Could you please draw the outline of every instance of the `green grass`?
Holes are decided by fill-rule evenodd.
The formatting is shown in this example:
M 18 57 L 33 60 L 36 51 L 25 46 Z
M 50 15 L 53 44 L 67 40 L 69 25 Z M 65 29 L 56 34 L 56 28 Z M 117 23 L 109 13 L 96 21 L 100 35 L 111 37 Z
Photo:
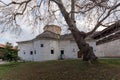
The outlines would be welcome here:
M 19 63 L 13 62 L 15 63 L 11 62 L 13 63 L 1 64 L 0 65 L 0 80 L 1 80 L 2 76 L 3 76 L 13 69 L 17 66 L 18 66 Z
M 32 62 L 18 63 L 13 63 L 2 65 L 0 65 L 0 80 L 120 80 L 120 59 L 102 59 L 101 58 L 100 63 L 96 63 L 92 65 L 91 65 L 86 62 L 85 62 L 78 60 L 72 60 L 54 61 L 36 62 Z

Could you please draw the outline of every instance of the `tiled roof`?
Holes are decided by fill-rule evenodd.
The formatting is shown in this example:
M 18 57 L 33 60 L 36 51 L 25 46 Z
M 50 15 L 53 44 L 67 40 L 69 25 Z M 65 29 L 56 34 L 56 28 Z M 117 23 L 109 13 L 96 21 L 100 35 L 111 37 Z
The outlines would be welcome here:
M 73 36 L 71 35 L 73 34 L 65 34 L 60 36 L 60 40 L 74 40 Z
M 94 39 L 98 39 L 97 44 L 97 45 L 105 43 L 119 39 L 120 39 L 120 21 L 118 21 L 113 24 L 109 26 L 107 27 L 109 28 L 106 28 L 103 30 L 97 33 L 92 36 Z
M 31 40 L 18 42 L 19 43 L 24 43 L 34 41 L 35 39 L 44 40 L 50 40 L 48 39 L 57 40 L 74 40 L 74 38 L 72 34 L 71 33 L 67 34 L 61 35 L 48 31 L 45 31 L 39 35 L 35 38 Z M 88 39 L 87 38 L 87 40 L 88 40 Z
M 7 45 L 1 44 L 0 43 L 0 48 L 5 48 L 6 46 Z M 18 49 L 15 47 L 10 48 L 16 50 Z
M 38 40 L 38 38 L 41 39 L 55 39 L 60 40 L 58 39 L 63 40 L 74 40 L 73 36 L 71 35 L 73 34 L 67 34 L 61 35 L 48 31 L 46 31 L 36 37 Z
M 36 39 L 59 39 L 60 37 L 60 35 L 49 31 L 46 31 L 36 37 Z
M 48 31 L 46 31 L 42 33 L 35 38 L 31 40 L 18 42 L 16 43 L 20 43 L 32 41 L 35 39 L 40 39 L 44 40 L 48 39 L 61 40 L 74 40 L 73 36 L 71 35 L 73 34 L 67 34 L 61 35 Z
M 6 45 L 0 44 L 0 48 L 4 48 L 5 46 Z
M 109 28 L 106 28 L 103 30 L 97 33 L 92 36 L 94 39 L 98 39 L 106 36 L 116 32 L 116 31 L 120 31 L 120 21 L 118 21 L 113 24 L 109 26 L 107 27 Z
M 55 25 L 46 25 L 43 29 L 47 27 L 55 27 L 53 26 L 57 27 L 61 29 L 59 26 Z
M 106 37 L 101 40 L 97 41 L 97 45 L 105 43 L 119 39 L 120 39 L 120 32 L 117 33 L 108 37 Z

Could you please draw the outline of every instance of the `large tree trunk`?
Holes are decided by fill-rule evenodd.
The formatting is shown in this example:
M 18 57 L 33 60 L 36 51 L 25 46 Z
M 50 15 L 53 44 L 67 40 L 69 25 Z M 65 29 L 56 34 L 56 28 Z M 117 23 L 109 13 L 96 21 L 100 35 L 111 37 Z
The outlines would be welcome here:
M 79 48 L 81 53 L 82 53 L 83 57 L 83 61 L 88 61 L 92 62 L 97 60 L 97 58 L 94 53 L 93 50 L 93 49 L 90 45 L 89 47 L 89 43 L 88 45 L 85 40 L 86 34 L 84 32 L 80 32 L 76 26 L 76 24 L 74 14 L 71 13 L 71 18 L 70 15 L 66 10 L 61 0 L 52 0 L 50 1 L 54 1 L 58 6 L 65 20 L 69 27 L 69 29 L 71 32 L 77 44 L 78 48 Z M 75 10 L 74 3 L 75 0 L 71 0 L 72 5 L 71 6 L 72 9 L 70 10 L 73 11 Z
M 97 58 L 94 53 L 93 50 L 94 49 L 90 46 L 88 45 L 90 44 L 86 43 L 85 37 L 86 37 L 85 33 L 81 32 L 72 31 L 72 33 L 77 44 L 81 54 L 82 54 L 83 57 L 83 61 L 90 61 L 92 63 L 97 60 Z

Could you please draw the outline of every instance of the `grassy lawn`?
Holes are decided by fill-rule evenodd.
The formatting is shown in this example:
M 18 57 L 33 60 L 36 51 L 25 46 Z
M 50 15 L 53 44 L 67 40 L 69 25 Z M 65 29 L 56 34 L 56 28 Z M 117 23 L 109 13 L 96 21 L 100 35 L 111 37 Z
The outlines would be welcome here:
M 91 65 L 85 62 L 78 60 L 73 60 L 55 61 L 38 62 L 34 62 L 16 63 L 12 63 L 1 65 L 0 66 L 0 80 L 120 80 L 120 59 L 102 59 L 101 58 L 100 63 L 98 63 Z

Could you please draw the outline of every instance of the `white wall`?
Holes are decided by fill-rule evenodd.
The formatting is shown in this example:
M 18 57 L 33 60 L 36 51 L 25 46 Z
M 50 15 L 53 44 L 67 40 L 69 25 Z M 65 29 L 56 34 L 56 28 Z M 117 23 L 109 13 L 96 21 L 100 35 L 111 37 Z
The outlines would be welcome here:
M 59 41 L 55 40 L 40 40 L 36 39 L 33 41 L 26 42 L 20 43 L 19 42 L 18 46 L 20 50 L 18 55 L 24 60 L 29 61 L 39 61 L 52 60 L 56 60 L 60 58 L 61 50 L 64 50 L 64 55 L 66 59 L 71 58 L 78 58 L 77 53 L 79 50 L 76 43 L 74 42 L 76 41 L 64 40 Z M 94 41 L 89 41 L 88 43 L 93 47 L 94 51 L 96 51 L 95 49 L 96 45 Z M 54 54 L 51 54 L 51 50 L 54 50 Z M 33 51 L 33 55 L 30 54 L 30 51 Z M 43 47 L 41 47 L 41 44 L 43 44 Z M 36 55 L 35 53 L 36 50 Z M 24 53 L 25 51 L 25 55 Z
M 107 43 L 101 44 L 97 46 L 97 53 L 99 53 L 99 54 L 104 56 L 102 57 L 120 57 L 120 39 L 118 40 L 112 41 Z
M 36 55 L 34 56 L 34 60 L 37 61 L 49 60 L 53 60 L 58 59 L 58 53 L 57 55 L 58 51 L 58 42 L 54 40 L 38 40 L 34 41 L 34 49 L 36 49 Z M 51 50 L 54 50 L 54 54 L 51 54 Z M 42 44 L 45 46 L 43 47 L 39 46 Z
M 61 53 L 61 50 L 65 50 L 64 51 L 65 58 L 68 58 L 68 55 L 70 47 L 70 42 L 65 40 L 61 41 L 59 41 L 59 57 Z
M 58 59 L 58 50 L 59 52 L 58 47 L 58 41 L 54 40 L 35 40 L 33 41 L 22 43 L 17 44 L 19 45 L 19 51 L 20 49 L 18 56 L 22 58 L 21 59 L 28 61 L 41 61 L 50 60 L 54 60 Z M 51 50 L 54 50 L 54 54 L 51 54 Z M 33 51 L 33 55 L 30 54 L 30 51 Z M 42 44 L 45 46 L 41 47 L 41 45 Z M 36 55 L 35 53 L 36 50 Z M 25 55 L 24 53 L 25 51 Z
M 32 42 L 25 42 L 27 43 L 22 43 L 18 44 L 19 46 L 18 45 L 19 50 L 18 55 L 21 59 L 28 61 L 33 61 L 33 57 L 30 53 L 30 51 L 33 51 L 33 47 L 31 46 L 33 46 Z M 24 53 L 25 53 L 25 54 L 24 55 Z
M 66 58 L 77 58 L 77 54 L 78 48 L 75 42 L 74 41 L 66 40 L 61 40 L 59 43 L 59 55 L 60 54 L 62 53 L 60 51 L 63 50 L 64 50 L 65 59 Z
M 64 50 L 65 54 L 65 58 L 78 58 L 78 54 L 77 53 L 79 50 L 76 43 L 74 42 L 76 41 L 65 40 L 61 40 L 59 44 L 60 44 L 60 50 Z M 96 42 L 92 40 L 90 40 L 86 42 L 88 43 L 88 44 L 93 47 L 94 52 L 97 56 L 96 51 Z
M 70 58 L 78 58 L 78 54 L 77 54 L 79 50 L 77 44 L 76 45 L 75 41 L 70 41 L 70 51 L 71 55 L 68 54 Z

